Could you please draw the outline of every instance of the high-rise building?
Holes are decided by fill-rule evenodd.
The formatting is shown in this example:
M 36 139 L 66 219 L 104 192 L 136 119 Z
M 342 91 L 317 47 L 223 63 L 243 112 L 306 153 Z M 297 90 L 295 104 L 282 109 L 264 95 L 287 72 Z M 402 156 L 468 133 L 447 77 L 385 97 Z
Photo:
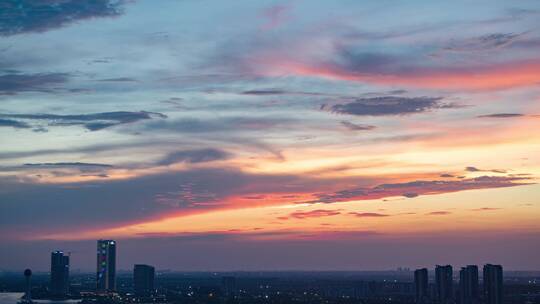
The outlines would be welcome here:
M 31 280 L 32 272 L 30 269 L 26 269 L 24 272 L 25 279 L 26 283 L 26 291 L 21 300 L 19 303 L 24 304 L 31 304 L 33 303 L 31 293 Z
M 154 291 L 154 285 L 155 271 L 154 267 L 148 265 L 136 264 L 134 267 L 133 275 L 134 277 L 134 291 L 136 296 L 141 297 L 148 297 L 152 295 Z
M 97 290 L 102 292 L 107 291 L 116 291 L 116 242 L 113 240 L 97 240 Z
M 437 303 L 442 304 L 453 303 L 453 275 L 452 266 L 450 265 L 443 266 L 437 265 L 435 271 L 436 279 L 435 277 L 436 285 L 436 299 Z
M 222 284 L 223 294 L 224 292 L 225 296 L 230 297 L 236 295 L 236 288 L 237 290 L 236 282 L 236 278 L 232 276 L 224 276 L 226 277 L 222 277 Z
M 414 271 L 415 294 L 416 303 L 422 304 L 424 303 L 428 303 L 429 299 L 429 295 L 428 274 L 428 270 L 425 268 L 421 268 L 423 269 L 418 269 Z
M 469 265 L 465 267 L 462 267 L 459 274 L 460 276 L 459 286 L 460 290 L 460 304 L 479 304 L 479 290 L 478 267 L 475 265 Z
M 51 253 L 51 261 L 50 284 L 50 289 L 51 295 L 58 297 L 62 297 L 66 296 L 69 292 L 69 256 L 64 254 L 62 251 L 55 251 Z
M 485 264 L 483 270 L 483 276 L 484 298 L 484 303 L 489 304 L 499 304 L 503 303 L 503 269 L 501 265 Z

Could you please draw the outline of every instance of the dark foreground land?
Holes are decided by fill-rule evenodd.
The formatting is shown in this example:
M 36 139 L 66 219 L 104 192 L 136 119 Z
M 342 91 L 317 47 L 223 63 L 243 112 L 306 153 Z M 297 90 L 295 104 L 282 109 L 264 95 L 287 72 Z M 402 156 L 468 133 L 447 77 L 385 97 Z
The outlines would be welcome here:
M 98 297 L 93 293 L 95 289 L 95 273 L 72 273 L 70 280 L 70 299 L 80 299 L 85 303 L 238 303 L 255 304 L 316 303 L 335 304 L 358 303 L 374 304 L 381 303 L 415 303 L 415 292 L 412 271 L 404 271 L 339 272 L 179 272 L 159 271 L 156 276 L 155 293 L 147 297 L 135 297 L 133 293 L 133 280 L 131 272 L 119 272 L 118 277 L 117 292 L 116 296 Z M 504 295 L 506 304 L 540 303 L 540 272 L 505 272 Z M 0 292 L 22 292 L 25 288 L 24 279 L 20 273 L 2 272 L 0 276 Z M 48 291 L 49 273 L 35 273 L 32 279 L 32 295 L 34 299 L 50 299 Z M 454 287 L 456 303 L 460 303 L 457 283 Z

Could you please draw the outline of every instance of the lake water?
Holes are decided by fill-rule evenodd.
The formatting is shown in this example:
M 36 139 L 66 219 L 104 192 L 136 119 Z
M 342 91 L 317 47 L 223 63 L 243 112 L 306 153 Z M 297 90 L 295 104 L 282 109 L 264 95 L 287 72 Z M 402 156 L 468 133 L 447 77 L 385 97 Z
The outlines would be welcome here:
M 25 293 L 0 293 L 0 304 L 17 304 L 17 303 L 23 295 Z M 79 303 L 79 301 L 77 300 L 65 300 L 61 301 L 47 300 L 33 300 L 34 303 L 43 304 L 72 304 Z

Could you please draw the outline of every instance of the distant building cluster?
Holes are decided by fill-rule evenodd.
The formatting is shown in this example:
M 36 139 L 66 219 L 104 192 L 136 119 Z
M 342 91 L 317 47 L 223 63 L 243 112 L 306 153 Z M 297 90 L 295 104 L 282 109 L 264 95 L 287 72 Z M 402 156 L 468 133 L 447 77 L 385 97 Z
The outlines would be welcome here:
M 485 264 L 480 278 L 478 265 L 469 265 L 461 268 L 458 275 L 454 275 L 452 265 L 437 265 L 432 273 L 426 268 L 414 270 L 414 284 L 410 278 L 404 281 L 392 280 L 367 281 L 316 279 L 310 278 L 305 281 L 298 281 L 287 279 L 281 283 L 274 279 L 255 278 L 251 280 L 243 279 L 239 281 L 236 276 L 228 275 L 221 277 L 219 290 L 201 280 L 198 286 L 192 285 L 193 281 L 186 281 L 186 287 L 171 279 L 174 285 L 169 285 L 158 294 L 155 284 L 155 267 L 139 263 L 133 266 L 132 282 L 128 276 L 128 283 L 121 275 L 120 294 L 117 285 L 117 243 L 113 240 L 97 240 L 95 286 L 93 276 L 89 277 L 87 288 L 78 293 L 83 304 L 118 303 L 134 303 L 165 302 L 172 299 L 182 302 L 190 300 L 197 303 L 217 298 L 247 301 L 272 298 L 275 304 L 292 298 L 299 303 L 308 303 L 326 300 L 339 299 L 353 303 L 355 299 L 362 299 L 362 303 L 405 303 L 428 304 L 503 304 L 503 269 L 501 265 Z M 65 299 L 75 294 L 70 294 L 70 254 L 54 250 L 51 254 L 50 283 L 48 289 L 48 297 L 54 299 Z M 28 268 L 24 273 L 26 280 L 26 292 L 20 303 L 31 304 L 31 272 Z M 396 275 L 405 278 L 412 274 L 409 268 L 398 268 Z M 126 286 L 131 286 L 126 293 Z
M 487 304 L 503 304 L 503 269 L 501 265 L 486 264 L 483 268 L 483 280 L 482 289 L 480 289 L 479 274 L 478 266 L 474 265 L 469 265 L 461 268 L 459 272 L 459 282 L 457 291 L 454 290 L 454 280 L 453 269 L 451 265 L 437 265 L 435 268 L 435 277 L 434 284 L 429 284 L 429 274 L 427 268 L 418 269 L 414 271 L 415 297 L 416 304 L 429 304 L 433 303 L 440 304 L 478 304 L 482 303 Z
M 96 286 L 95 295 L 104 296 L 114 295 L 117 289 L 116 276 L 116 241 L 112 240 L 97 240 L 97 251 Z M 70 290 L 69 270 L 70 266 L 70 256 L 62 251 L 53 251 L 51 254 L 51 260 L 49 294 L 52 299 L 61 299 L 68 298 Z M 155 271 L 154 267 L 148 265 L 136 264 L 133 271 L 134 291 L 135 296 L 141 298 L 150 298 L 154 293 L 154 287 Z M 21 302 L 28 303 L 32 303 L 30 292 L 31 288 L 30 283 L 31 272 L 28 268 L 25 273 L 27 285 L 25 294 Z

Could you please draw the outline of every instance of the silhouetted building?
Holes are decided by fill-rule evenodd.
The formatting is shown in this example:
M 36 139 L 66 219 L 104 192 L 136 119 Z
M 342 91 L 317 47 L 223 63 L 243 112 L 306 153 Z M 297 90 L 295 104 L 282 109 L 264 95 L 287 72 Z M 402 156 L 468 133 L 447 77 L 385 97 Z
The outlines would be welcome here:
M 226 277 L 222 277 L 222 284 L 223 292 L 225 296 L 234 296 L 236 293 L 237 286 L 236 285 L 236 278 L 231 276 L 224 276 Z
M 453 277 L 452 266 L 450 265 L 443 266 L 437 265 L 435 271 L 436 279 L 435 277 L 436 289 L 436 302 L 440 304 L 445 304 L 453 302 Z
M 26 269 L 24 272 L 26 287 L 26 291 L 22 298 L 22 299 L 20 303 L 24 303 L 28 304 L 29 303 L 33 303 L 31 299 L 31 280 L 32 272 L 30 269 Z
M 154 267 L 148 265 L 136 264 L 134 267 L 133 275 L 134 277 L 134 291 L 136 296 L 141 297 L 147 297 L 151 296 L 154 292 L 154 287 L 155 271 Z
M 50 289 L 51 295 L 55 296 L 60 297 L 66 296 L 69 292 L 69 256 L 65 255 L 62 251 L 55 251 L 51 253 L 51 262 L 50 285 Z
M 483 276 L 484 298 L 484 302 L 487 304 L 499 304 L 503 303 L 503 269 L 501 265 L 485 264 L 483 270 Z
M 116 242 L 113 240 L 98 240 L 97 245 L 97 291 L 112 291 L 116 290 Z
M 460 276 L 459 287 L 460 293 L 460 304 L 479 304 L 479 290 L 478 267 L 475 265 L 469 265 L 465 267 L 462 267 L 459 274 Z
M 415 294 L 415 297 L 416 303 L 424 304 L 422 303 L 428 303 L 429 298 L 428 271 L 426 268 L 421 268 L 423 269 L 418 269 L 414 271 Z

